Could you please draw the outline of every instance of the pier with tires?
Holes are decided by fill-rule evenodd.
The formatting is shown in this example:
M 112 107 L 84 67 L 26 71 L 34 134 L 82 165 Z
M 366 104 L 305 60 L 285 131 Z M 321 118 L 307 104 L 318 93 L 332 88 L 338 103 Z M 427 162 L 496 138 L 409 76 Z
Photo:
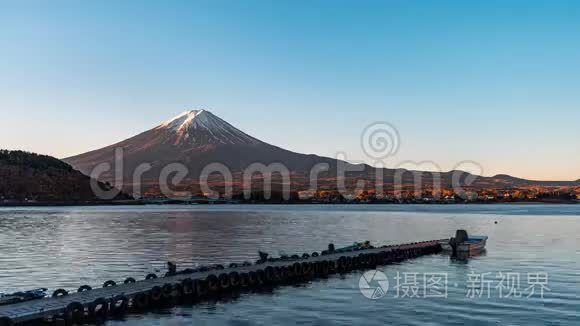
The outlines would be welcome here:
M 347 273 L 354 270 L 369 270 L 381 265 L 386 265 L 441 252 L 441 239 L 397 245 L 384 246 L 379 248 L 355 249 L 343 252 L 326 251 L 319 253 L 296 255 L 282 259 L 261 261 L 254 263 L 231 264 L 227 267 L 219 265 L 193 270 L 186 270 L 178 272 L 174 275 L 162 277 L 151 273 L 140 280 L 129 278 L 117 282 L 112 280 L 94 288 L 88 285 L 80 286 L 76 292 L 70 293 L 62 289 L 55 290 L 50 298 L 36 300 L 0 306 L 0 326 L 19 325 L 64 325 L 97 324 L 108 319 L 119 318 L 128 313 L 138 313 L 157 308 L 175 305 L 189 305 L 211 298 L 218 298 L 232 293 L 265 289 L 311 281 L 339 273 Z

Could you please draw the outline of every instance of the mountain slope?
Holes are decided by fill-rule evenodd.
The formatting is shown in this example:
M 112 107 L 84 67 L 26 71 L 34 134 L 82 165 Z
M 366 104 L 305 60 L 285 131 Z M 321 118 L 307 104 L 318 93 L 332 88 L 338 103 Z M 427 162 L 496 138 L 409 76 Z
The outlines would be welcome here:
M 186 112 L 145 132 L 116 144 L 80 155 L 64 159 L 67 162 L 85 174 L 90 175 L 94 168 L 100 164 L 105 163 L 115 166 L 115 151 L 121 149 L 123 154 L 123 174 L 125 186 L 133 184 L 133 171 L 141 164 L 151 164 L 151 169 L 143 175 L 143 183 L 156 185 L 164 167 L 173 163 L 180 163 L 187 167 L 190 179 L 185 182 L 198 179 L 204 167 L 213 163 L 219 163 L 225 165 L 234 174 L 243 172 L 251 163 L 261 163 L 267 165 L 273 163 L 283 163 L 291 172 L 306 173 L 317 163 L 327 163 L 333 167 L 337 165 L 335 160 L 314 155 L 307 155 L 295 153 L 263 142 L 237 129 L 210 112 L 203 110 L 196 110 Z M 112 181 L 115 177 L 111 171 L 100 175 L 99 180 Z
M 0 204 L 6 202 L 10 203 L 37 202 L 49 203 L 54 202 L 68 203 L 79 202 L 96 202 L 101 201 L 94 195 L 90 185 L 90 178 L 75 170 L 69 165 L 53 157 L 18 151 L 0 150 Z M 100 184 L 102 189 L 111 189 L 106 184 Z M 128 198 L 120 194 L 119 199 Z
M 334 189 L 337 183 L 336 172 L 338 164 L 344 164 L 351 168 L 355 166 L 331 158 L 295 153 L 266 143 L 243 132 L 206 110 L 195 110 L 185 112 L 149 130 L 114 145 L 65 159 L 71 165 L 89 176 L 95 168 L 104 163 L 116 167 L 115 155 L 116 151 L 122 151 L 122 166 L 123 188 L 130 191 L 134 183 L 142 183 L 147 188 L 158 188 L 160 176 L 167 177 L 164 168 L 177 162 L 187 168 L 187 176 L 180 184 L 186 187 L 198 184 L 204 166 L 214 163 L 223 164 L 233 173 L 235 186 L 241 187 L 242 173 L 253 163 L 269 164 L 274 163 L 282 163 L 291 173 L 292 190 L 303 190 L 308 188 L 310 172 L 315 165 L 325 163 L 329 165 L 329 172 L 320 173 L 319 187 Z M 384 169 L 380 171 L 367 165 L 362 165 L 364 171 L 350 173 L 345 180 L 345 184 L 355 184 L 357 180 L 365 180 L 369 186 L 373 186 L 375 173 L 382 172 L 384 184 L 393 184 L 396 174 L 402 170 Z M 475 176 L 475 187 L 507 187 L 529 183 L 528 181 L 507 176 L 498 176 L 490 178 Z M 441 178 L 443 186 L 450 186 L 453 172 L 435 174 Z M 113 170 L 98 175 L 99 180 L 112 182 L 115 177 Z M 434 174 L 425 172 L 421 174 L 423 184 L 427 186 L 433 183 Z M 135 178 L 134 173 L 144 164 L 151 164 L 141 178 Z M 414 183 L 414 174 L 407 173 L 403 174 L 403 184 Z M 463 179 L 470 175 L 464 172 Z M 282 180 L 276 180 L 279 185 Z

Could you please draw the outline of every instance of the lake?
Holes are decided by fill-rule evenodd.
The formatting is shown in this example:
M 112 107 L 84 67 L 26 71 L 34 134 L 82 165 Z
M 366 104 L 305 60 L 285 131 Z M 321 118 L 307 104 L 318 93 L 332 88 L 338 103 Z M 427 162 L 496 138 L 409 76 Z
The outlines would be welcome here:
M 207 302 L 191 307 L 177 307 L 144 315 L 130 315 L 121 321 L 109 321 L 110 325 L 367 325 L 580 325 L 580 205 L 298 205 L 292 206 L 244 205 L 198 206 L 77 207 L 0 208 L 0 293 L 38 287 L 76 289 L 84 283 L 96 287 L 108 280 L 122 281 L 127 277 L 142 278 L 150 272 L 164 273 L 166 261 L 176 262 L 181 269 L 206 264 L 256 261 L 258 249 L 275 255 L 321 251 L 332 241 L 337 247 L 368 239 L 374 244 L 390 244 L 451 237 L 458 228 L 466 229 L 471 234 L 489 236 L 486 253 L 466 261 L 456 261 L 445 255 L 432 255 L 394 265 L 382 266 L 377 269 L 388 277 L 389 285 L 383 298 L 371 300 L 362 295 L 358 285 L 363 271 L 317 280 L 299 286 L 275 288 L 271 293 L 248 293 L 224 301 Z M 444 281 L 445 286 L 435 287 L 432 280 Z

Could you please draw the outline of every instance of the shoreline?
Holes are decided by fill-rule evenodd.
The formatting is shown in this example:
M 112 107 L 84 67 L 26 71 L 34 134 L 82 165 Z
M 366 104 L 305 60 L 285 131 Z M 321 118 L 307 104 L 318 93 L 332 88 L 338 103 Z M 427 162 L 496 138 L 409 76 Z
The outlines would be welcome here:
M 0 203 L 0 208 L 8 207 L 88 207 L 111 206 L 167 206 L 171 205 L 192 206 L 212 206 L 217 205 L 221 206 L 236 205 L 269 205 L 273 206 L 280 205 L 317 205 L 326 206 L 351 205 L 355 206 L 374 205 L 400 205 L 411 206 L 416 205 L 427 206 L 482 205 L 480 206 L 489 205 L 575 205 L 580 204 L 580 201 L 543 201 L 499 202 L 462 202 L 434 203 L 414 202 L 404 203 L 382 202 L 376 202 L 358 203 L 354 202 L 348 203 L 333 203 L 311 202 L 290 201 L 278 202 L 257 201 L 239 202 L 176 202 L 174 201 L 165 203 L 136 201 L 124 201 L 122 202 L 96 202 L 88 203 L 66 202 L 48 202 L 26 203 Z

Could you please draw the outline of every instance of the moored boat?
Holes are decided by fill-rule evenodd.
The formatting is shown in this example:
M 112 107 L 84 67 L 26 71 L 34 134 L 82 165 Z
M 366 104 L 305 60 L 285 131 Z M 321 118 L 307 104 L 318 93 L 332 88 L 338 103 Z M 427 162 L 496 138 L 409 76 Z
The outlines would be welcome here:
M 487 242 L 488 238 L 487 236 L 469 236 L 465 230 L 456 230 L 456 236 L 452 238 L 447 241 L 442 241 L 441 244 L 443 250 L 452 252 L 454 254 L 461 253 L 476 254 L 484 250 Z

